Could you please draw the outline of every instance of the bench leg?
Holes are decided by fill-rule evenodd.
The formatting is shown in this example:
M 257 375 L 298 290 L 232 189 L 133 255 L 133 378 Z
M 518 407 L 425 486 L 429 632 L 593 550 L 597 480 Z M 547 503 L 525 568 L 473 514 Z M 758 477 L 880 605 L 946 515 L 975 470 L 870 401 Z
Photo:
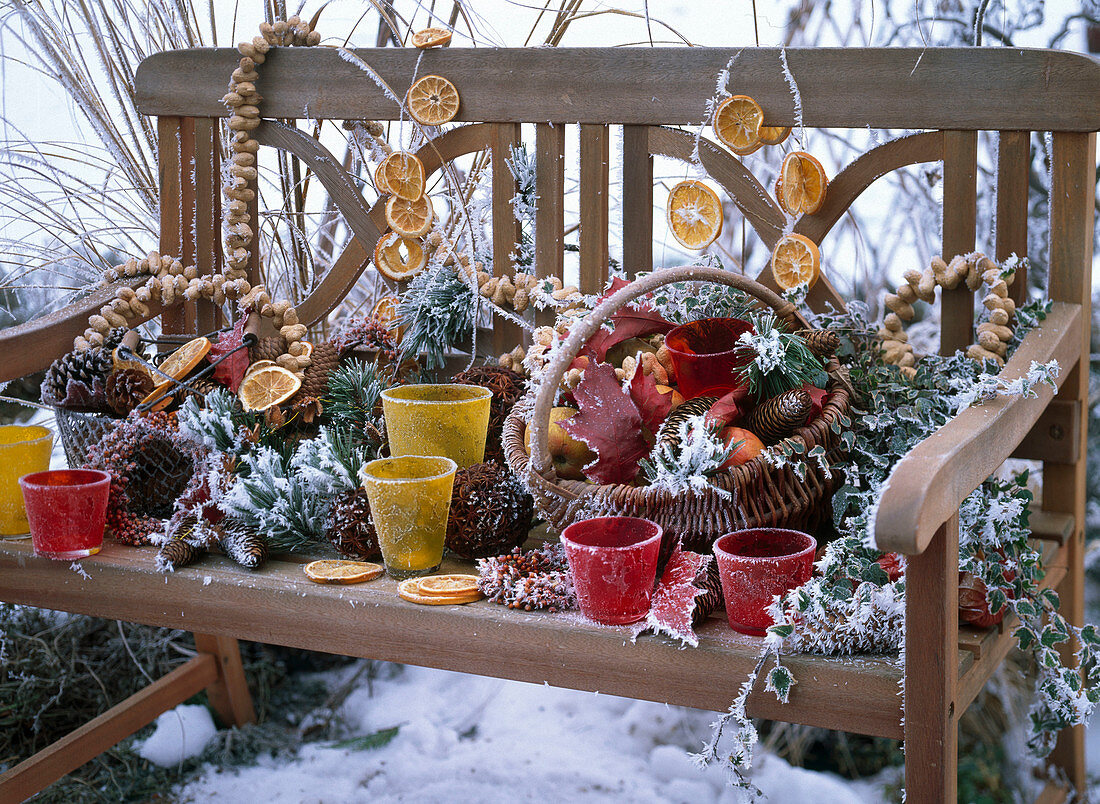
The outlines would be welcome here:
M 210 654 L 214 656 L 218 669 L 218 679 L 206 689 L 211 704 L 225 725 L 239 726 L 255 722 L 255 713 L 244 673 L 237 640 L 231 637 L 217 636 L 195 633 L 194 637 L 197 650 L 202 654 Z
M 1065 553 L 1067 572 L 1057 590 L 1060 598 L 1060 611 L 1069 624 L 1080 626 L 1084 623 L 1084 571 L 1083 567 L 1084 531 L 1083 525 L 1084 505 L 1076 502 L 1084 498 L 1084 457 L 1077 466 L 1047 464 L 1044 469 L 1044 509 L 1071 512 L 1075 517 L 1075 527 L 1066 544 Z M 1086 791 L 1085 732 L 1083 725 L 1061 731 L 1056 746 L 1049 759 L 1050 765 L 1059 770 L 1076 791 Z M 1075 639 L 1058 646 L 1064 662 L 1071 665 L 1074 661 Z
M 906 800 L 911 802 L 953 804 L 957 799 L 957 730 L 956 693 L 958 669 L 958 518 L 956 514 L 939 530 L 923 554 L 909 558 L 906 571 L 907 585 L 904 748 Z

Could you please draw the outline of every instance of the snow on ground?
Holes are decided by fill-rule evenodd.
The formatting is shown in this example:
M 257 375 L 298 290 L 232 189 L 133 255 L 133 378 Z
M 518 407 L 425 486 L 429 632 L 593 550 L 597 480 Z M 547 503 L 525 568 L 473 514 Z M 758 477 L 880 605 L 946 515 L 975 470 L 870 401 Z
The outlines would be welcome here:
M 254 766 L 235 771 L 210 770 L 177 792 L 182 801 L 229 800 L 277 802 L 424 802 L 571 801 L 690 802 L 696 804 L 739 801 L 722 768 L 697 769 L 688 754 L 706 737 L 713 713 L 609 696 L 408 666 L 394 677 L 373 682 L 373 697 L 365 686 L 352 693 L 341 710 L 351 734 L 368 735 L 398 726 L 398 734 L 384 747 L 360 751 L 317 742 L 306 746 L 292 761 L 263 759 Z M 835 776 L 793 768 L 776 756 L 761 756 L 753 779 L 772 804 L 858 804 L 883 800 L 874 783 L 852 783 Z
M 157 717 L 154 733 L 135 748 L 137 753 L 143 758 L 161 767 L 173 767 L 190 758 L 200 755 L 217 731 L 209 710 L 203 705 L 181 705 Z

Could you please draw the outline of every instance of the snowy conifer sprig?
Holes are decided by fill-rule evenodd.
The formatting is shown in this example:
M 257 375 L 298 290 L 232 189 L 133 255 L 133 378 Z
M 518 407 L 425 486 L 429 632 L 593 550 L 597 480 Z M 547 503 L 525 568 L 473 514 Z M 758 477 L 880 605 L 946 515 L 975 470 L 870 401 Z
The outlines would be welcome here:
M 401 298 L 398 313 L 398 324 L 405 330 L 400 345 L 400 361 L 415 359 L 423 353 L 425 367 L 431 371 L 444 366 L 446 351 L 472 334 L 475 321 L 475 311 L 478 307 L 478 298 L 469 284 L 453 269 L 433 260 L 426 269 L 413 278 Z
M 510 147 L 511 158 L 507 160 L 507 165 L 516 182 L 516 193 L 511 201 L 515 218 L 520 224 L 521 238 L 512 257 L 516 267 L 528 267 L 534 264 L 535 221 L 537 208 L 535 158 L 524 145 Z
M 334 371 L 329 377 L 326 395 L 326 411 L 329 415 L 334 429 L 346 434 L 352 441 L 366 449 L 377 449 L 384 441 L 384 422 L 376 413 L 382 392 L 392 384 L 371 362 L 349 361 Z
M 753 331 L 740 334 L 735 348 L 736 354 L 747 362 L 740 375 L 747 383 L 750 391 L 758 400 L 772 398 L 786 391 L 800 388 L 805 384 L 823 387 L 826 377 L 821 359 L 811 351 L 801 336 L 787 331 L 774 314 L 750 313 L 746 319 L 753 327 Z
M 256 426 L 259 417 L 248 411 L 244 411 L 238 399 L 224 388 L 219 387 L 210 391 L 205 398 L 204 406 L 200 406 L 198 397 L 189 394 L 178 412 L 179 431 L 183 436 L 212 450 L 238 456 L 251 446 L 243 437 Z
M 240 473 L 233 487 L 219 500 L 219 506 L 229 518 L 263 536 L 272 552 L 292 551 L 324 537 L 323 526 L 333 499 L 331 495 L 318 493 L 312 477 L 294 469 L 293 458 L 289 460 L 271 447 L 262 446 L 240 457 Z

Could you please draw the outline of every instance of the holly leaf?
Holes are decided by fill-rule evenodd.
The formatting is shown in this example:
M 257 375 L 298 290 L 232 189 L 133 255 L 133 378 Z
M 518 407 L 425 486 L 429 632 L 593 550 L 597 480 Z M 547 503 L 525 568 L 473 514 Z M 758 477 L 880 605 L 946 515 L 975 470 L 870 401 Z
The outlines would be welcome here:
M 705 424 L 719 430 L 729 425 L 737 423 L 746 414 L 745 401 L 750 393 L 747 385 L 743 385 L 727 393 L 718 399 L 710 408 L 705 415 L 704 420 Z
M 216 366 L 213 373 L 213 379 L 229 387 L 231 393 L 236 393 L 249 364 L 248 350 L 240 349 L 225 359 Z M 218 358 L 231 352 L 242 345 L 246 317 L 241 315 L 233 329 L 220 334 L 218 338 L 212 345 L 207 358 L 212 363 Z
M 646 375 L 639 366 L 635 372 L 629 387 L 630 398 L 634 402 L 642 417 L 643 424 L 650 433 L 655 433 L 671 411 L 672 393 L 663 394 L 658 391 L 656 382 L 651 375 Z
M 590 364 L 584 372 L 581 380 L 573 393 L 580 412 L 560 424 L 568 434 L 586 443 L 598 455 L 597 460 L 583 468 L 585 476 L 594 482 L 605 484 L 631 483 L 640 469 L 640 461 L 650 453 L 650 447 L 643 434 L 643 420 L 638 408 L 629 396 L 623 392 L 613 368 L 606 363 Z

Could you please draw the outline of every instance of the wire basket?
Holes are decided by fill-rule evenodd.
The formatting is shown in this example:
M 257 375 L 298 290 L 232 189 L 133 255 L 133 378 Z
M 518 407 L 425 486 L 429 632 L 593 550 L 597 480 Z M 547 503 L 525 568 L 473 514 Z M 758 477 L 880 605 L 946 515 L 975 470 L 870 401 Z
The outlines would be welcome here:
M 67 461 L 71 468 L 78 468 L 87 463 L 87 454 L 90 447 L 100 442 L 117 427 L 120 420 L 105 414 L 74 411 L 55 406 L 54 411 Z

